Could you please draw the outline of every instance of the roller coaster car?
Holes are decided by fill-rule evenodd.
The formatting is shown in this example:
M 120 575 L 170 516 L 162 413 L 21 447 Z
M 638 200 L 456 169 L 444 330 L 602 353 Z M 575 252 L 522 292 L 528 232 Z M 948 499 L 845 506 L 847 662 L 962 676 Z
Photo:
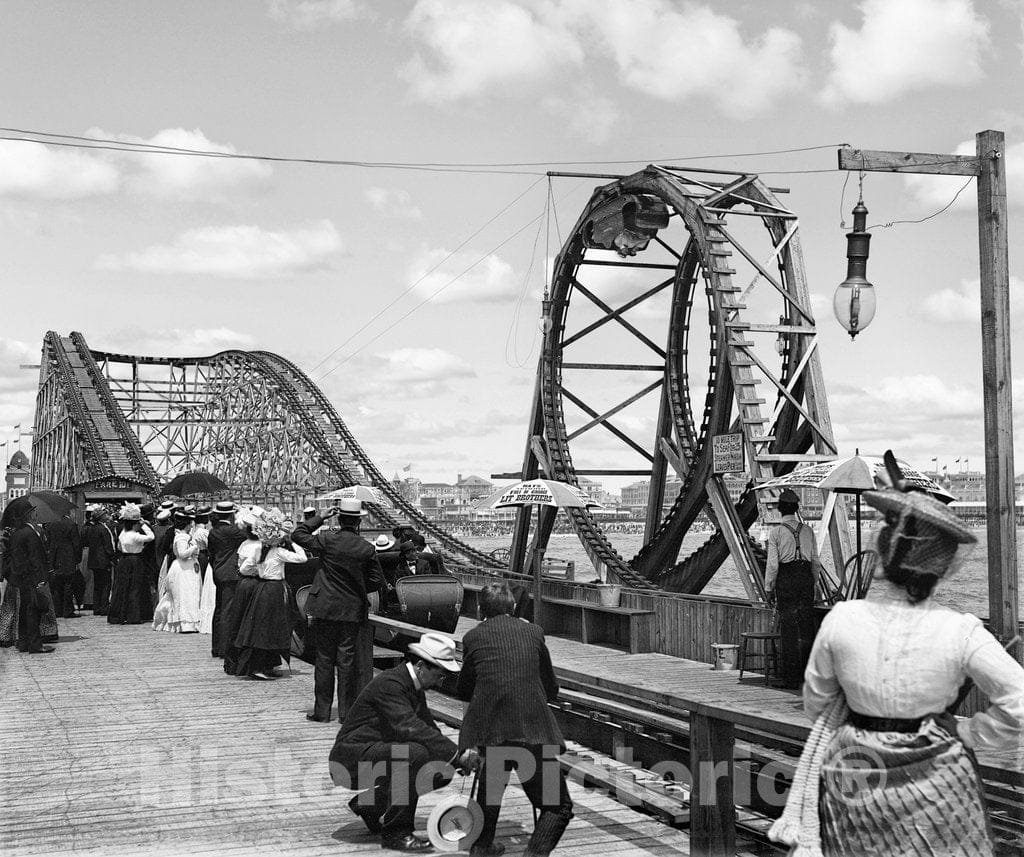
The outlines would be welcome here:
M 371 613 L 387 616 L 420 626 L 447 633 L 455 632 L 463 601 L 463 587 L 461 581 L 448 574 L 424 574 L 404 576 L 396 581 L 397 604 L 388 604 L 381 608 L 379 593 L 371 593 L 369 597 Z M 315 661 L 315 642 L 306 608 L 310 586 L 297 588 L 295 595 L 300 620 L 293 629 L 291 650 L 293 655 L 309 663 Z M 395 633 L 377 628 L 374 641 L 386 645 L 394 641 Z
M 592 213 L 584 228 L 587 246 L 595 248 L 614 250 L 622 257 L 632 256 L 645 249 L 659 229 L 667 227 L 669 220 L 669 213 L 666 204 L 656 197 L 634 194 L 626 194 L 614 197 L 596 208 Z

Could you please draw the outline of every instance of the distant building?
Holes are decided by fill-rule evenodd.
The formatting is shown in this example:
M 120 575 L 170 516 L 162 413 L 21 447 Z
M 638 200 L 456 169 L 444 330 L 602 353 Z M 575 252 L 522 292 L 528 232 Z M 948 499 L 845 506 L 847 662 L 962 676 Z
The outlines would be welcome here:
M 9 501 L 28 493 L 30 476 L 30 460 L 21 450 L 17 450 L 11 458 L 6 468 L 6 476 L 4 490 L 0 498 L 0 512 L 4 509 Z
M 474 501 L 484 498 L 494 492 L 495 488 L 493 483 L 479 476 L 471 475 L 465 478 L 460 473 L 455 484 L 456 496 L 461 504 L 470 504 Z

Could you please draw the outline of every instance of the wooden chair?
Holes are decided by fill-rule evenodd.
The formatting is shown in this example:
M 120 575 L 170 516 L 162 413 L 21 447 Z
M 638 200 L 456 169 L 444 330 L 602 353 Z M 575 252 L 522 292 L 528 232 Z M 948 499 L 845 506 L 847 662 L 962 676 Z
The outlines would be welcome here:
M 773 632 L 764 633 L 740 633 L 741 640 L 738 653 L 737 664 L 739 671 L 739 680 L 742 680 L 744 670 L 749 669 L 753 666 L 759 667 L 763 666 L 765 685 L 769 684 L 771 677 L 778 673 L 778 646 L 781 634 Z M 748 662 L 751 660 L 756 661 L 753 665 Z
M 850 557 L 844 565 L 844 583 L 841 590 L 841 595 L 844 600 L 852 600 L 864 598 L 869 589 L 879 561 L 879 555 L 874 550 L 864 550 Z

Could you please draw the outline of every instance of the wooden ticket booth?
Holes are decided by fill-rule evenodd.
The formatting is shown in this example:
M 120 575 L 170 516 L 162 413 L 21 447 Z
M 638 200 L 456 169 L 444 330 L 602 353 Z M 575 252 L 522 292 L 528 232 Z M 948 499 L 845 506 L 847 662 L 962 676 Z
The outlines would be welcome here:
M 152 487 L 144 483 L 122 477 L 108 476 L 66 487 L 62 490 L 70 496 L 76 507 L 76 518 L 80 524 L 84 519 L 84 511 L 87 505 L 97 503 L 112 505 L 119 505 L 126 502 L 141 504 L 149 501 L 153 492 Z

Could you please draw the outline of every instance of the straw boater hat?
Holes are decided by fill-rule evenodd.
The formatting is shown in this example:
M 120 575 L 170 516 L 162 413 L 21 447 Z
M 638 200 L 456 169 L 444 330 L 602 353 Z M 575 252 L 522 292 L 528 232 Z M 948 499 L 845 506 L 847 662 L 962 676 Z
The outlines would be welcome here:
M 337 506 L 339 516 L 358 517 L 364 517 L 368 513 L 362 509 L 362 501 L 358 499 L 349 498 L 339 499 Z
M 317 514 L 316 508 L 312 506 L 309 506 L 303 509 L 303 514 L 304 518 L 311 518 Z
M 889 490 L 863 492 L 863 500 L 886 515 L 886 526 L 878 536 L 878 546 L 884 565 L 888 565 L 900 552 L 899 565 L 906 570 L 943 575 L 947 570 L 959 544 L 974 544 L 978 539 L 945 505 L 933 497 L 917 491 L 905 492 Z
M 393 538 L 389 538 L 386 534 L 381 534 L 376 537 L 374 544 L 377 551 L 386 551 L 395 545 L 395 541 Z
M 238 508 L 234 502 L 229 500 L 217 502 L 211 513 L 220 516 L 232 516 L 236 514 L 238 510 Z
M 458 672 L 461 668 L 455 657 L 455 644 L 451 639 L 442 635 L 433 633 L 424 633 L 419 642 L 408 645 L 408 651 L 433 664 L 449 672 Z

